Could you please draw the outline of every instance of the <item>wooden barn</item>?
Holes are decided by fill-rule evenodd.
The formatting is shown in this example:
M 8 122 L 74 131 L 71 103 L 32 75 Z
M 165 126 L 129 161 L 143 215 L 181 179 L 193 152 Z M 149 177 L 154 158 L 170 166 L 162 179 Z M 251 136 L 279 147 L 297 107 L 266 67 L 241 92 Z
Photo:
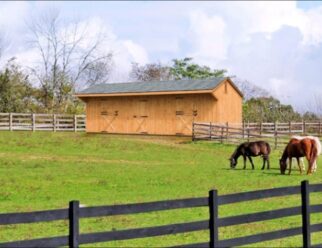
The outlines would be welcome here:
M 152 82 L 115 83 L 111 84 L 104 84 L 92 86 L 76 95 L 86 103 L 86 111 L 87 121 L 86 128 L 87 132 L 123 133 L 130 134 L 182 135 L 192 135 L 192 122 L 214 122 L 218 123 L 231 122 L 238 123 L 242 122 L 242 94 L 234 84 L 230 78 L 216 78 L 212 79 L 204 79 Z

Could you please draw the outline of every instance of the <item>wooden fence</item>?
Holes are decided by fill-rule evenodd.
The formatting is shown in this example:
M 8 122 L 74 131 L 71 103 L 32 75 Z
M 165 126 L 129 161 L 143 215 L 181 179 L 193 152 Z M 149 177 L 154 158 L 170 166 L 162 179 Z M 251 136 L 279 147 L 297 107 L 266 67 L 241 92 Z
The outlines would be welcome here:
M 119 240 L 125 240 L 183 233 L 205 230 L 209 230 L 209 240 L 199 243 L 181 245 L 176 247 L 226 247 L 246 245 L 266 241 L 284 238 L 298 235 L 302 235 L 303 239 L 303 247 L 322 247 L 322 239 L 320 235 L 320 244 L 311 245 L 311 233 L 322 231 L 322 223 L 314 224 L 310 224 L 310 216 L 314 213 L 322 213 L 322 204 L 310 205 L 309 197 L 311 193 L 318 192 L 322 192 L 322 184 L 317 184 L 309 185 L 308 181 L 303 181 L 300 186 L 285 187 L 224 195 L 219 196 L 217 190 L 210 190 L 208 197 L 173 200 L 133 204 L 89 207 L 80 208 L 78 200 L 70 202 L 68 209 L 63 209 L 23 213 L 18 213 L 0 214 L 0 225 L 4 225 L 26 223 L 34 223 L 47 221 L 64 220 L 69 219 L 69 236 L 63 236 L 1 243 L 0 247 L 51 247 L 62 246 L 77 247 L 81 244 L 88 244 Z M 133 214 L 196 207 L 207 207 L 209 210 L 209 219 L 185 223 L 173 224 L 154 227 L 150 227 L 93 233 L 81 234 L 79 226 L 80 218 L 85 218 L 105 216 Z M 269 211 L 226 217 L 222 218 L 218 216 L 218 208 L 223 205 L 268 198 L 301 194 L 301 206 L 277 209 Z M 298 227 L 285 229 L 229 239 L 220 239 L 219 234 L 219 228 L 224 227 L 281 218 L 299 215 L 302 221 L 302 225 Z
M 238 144 L 244 141 L 250 141 L 262 139 L 274 145 L 274 149 L 280 146 L 285 146 L 291 136 L 296 135 L 308 135 L 321 136 L 322 129 L 320 122 L 314 122 L 310 123 L 306 122 L 296 123 L 288 122 L 290 123 L 274 123 L 227 123 L 223 124 L 213 123 L 193 123 L 192 132 L 192 140 L 211 140 L 223 143 L 227 143 Z
M 15 113 L 0 113 L 0 130 L 6 130 L 15 131 L 19 130 L 38 131 L 75 131 L 73 132 L 81 131 L 85 131 L 86 125 L 86 115 L 76 115 L 54 114 L 37 114 Z

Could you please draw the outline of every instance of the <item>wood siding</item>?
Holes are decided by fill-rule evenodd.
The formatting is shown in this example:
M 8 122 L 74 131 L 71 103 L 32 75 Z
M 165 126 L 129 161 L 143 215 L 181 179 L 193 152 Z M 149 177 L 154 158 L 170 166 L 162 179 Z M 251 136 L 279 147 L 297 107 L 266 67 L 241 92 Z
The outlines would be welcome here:
M 192 135 L 192 121 L 203 122 L 242 122 L 242 98 L 238 92 L 234 89 L 228 81 L 226 81 L 218 86 L 211 95 L 210 93 L 166 95 L 126 96 L 97 96 L 82 98 L 86 101 L 87 123 L 87 132 L 125 133 L 132 134 L 147 134 L 170 135 Z
M 242 98 L 240 95 L 228 81 L 225 81 L 223 84 L 219 85 L 213 93 L 217 100 L 218 100 L 218 104 L 216 105 L 214 122 L 221 123 L 229 122 L 232 123 L 241 123 L 242 121 Z

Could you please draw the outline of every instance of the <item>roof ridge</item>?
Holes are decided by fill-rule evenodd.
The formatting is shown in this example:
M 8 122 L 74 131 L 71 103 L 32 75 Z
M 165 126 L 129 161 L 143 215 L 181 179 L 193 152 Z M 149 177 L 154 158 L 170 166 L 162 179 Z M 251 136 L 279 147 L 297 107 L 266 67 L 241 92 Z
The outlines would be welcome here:
M 124 82 L 126 81 L 120 82 L 106 83 L 102 83 L 94 85 L 87 87 L 89 88 L 93 86 L 100 85 L 104 85 L 123 84 L 140 83 L 155 83 L 172 82 L 178 82 L 195 81 L 199 80 L 202 81 L 210 80 L 208 81 L 215 79 L 226 79 L 229 77 L 210 77 L 212 78 L 208 78 L 192 79 L 183 79 L 175 80 L 177 79 L 171 80 L 160 80 L 142 81 L 130 81 Z
M 217 85 L 226 80 L 230 77 L 212 77 L 214 78 L 200 79 L 188 79 L 174 80 L 152 81 L 145 81 L 110 83 L 99 84 L 91 86 L 79 92 L 81 94 L 97 94 L 101 93 L 108 94 L 122 93 L 157 92 L 165 92 L 169 91 L 173 92 L 178 91 L 192 91 L 209 90 L 214 89 Z

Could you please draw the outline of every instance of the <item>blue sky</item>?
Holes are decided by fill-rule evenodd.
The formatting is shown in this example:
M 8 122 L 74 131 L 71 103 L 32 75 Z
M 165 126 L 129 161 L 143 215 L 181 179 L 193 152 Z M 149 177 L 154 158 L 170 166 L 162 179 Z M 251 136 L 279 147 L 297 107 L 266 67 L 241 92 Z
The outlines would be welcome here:
M 91 36 L 95 34 L 100 26 L 109 34 L 110 41 L 106 43 L 105 49 L 115 52 L 114 61 L 115 68 L 112 74 L 111 81 L 126 81 L 132 62 L 137 62 L 141 64 L 160 61 L 166 64 L 174 58 L 193 57 L 196 62 L 216 68 L 223 68 L 228 69 L 228 73 L 249 81 L 266 89 L 286 103 L 291 103 L 299 109 L 304 110 L 322 97 L 321 79 L 322 75 L 322 2 L 294 2 L 290 1 L 280 2 L 213 2 L 209 1 L 205 2 L 180 1 L 174 2 L 149 2 L 145 1 L 135 2 L 84 2 L 0 2 L 0 29 L 10 44 L 3 59 L 16 56 L 22 64 L 27 65 L 35 60 L 34 52 L 28 45 L 27 38 L 26 23 L 33 16 L 37 16 L 54 8 L 60 10 L 61 17 L 70 21 L 76 19 L 85 23 L 89 23 L 92 30 Z

